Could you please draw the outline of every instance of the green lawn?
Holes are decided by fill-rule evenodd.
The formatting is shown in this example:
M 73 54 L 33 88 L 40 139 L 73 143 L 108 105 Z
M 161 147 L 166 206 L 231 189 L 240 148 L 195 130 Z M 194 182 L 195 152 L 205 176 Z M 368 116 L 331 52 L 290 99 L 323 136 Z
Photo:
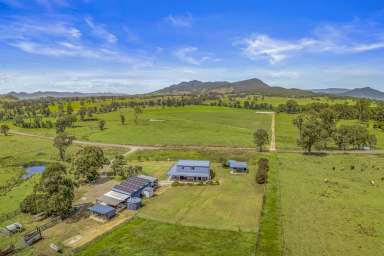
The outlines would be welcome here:
M 251 255 L 254 251 L 256 238 L 256 234 L 250 233 L 231 231 L 221 231 L 211 230 L 172 224 L 167 224 L 151 220 L 136 218 L 135 219 L 117 228 L 112 232 L 101 237 L 84 248 L 78 255 L 81 256 L 100 256 L 109 255 L 124 256 L 128 255 L 133 256 L 203 256 L 220 256 Z
M 293 120 L 295 117 L 295 115 L 283 113 L 277 113 L 276 116 L 275 128 L 276 132 L 276 147 L 278 150 L 281 149 L 300 149 L 297 145 L 298 133 L 297 129 L 293 124 Z
M 126 110 L 125 114 L 127 119 L 127 124 L 123 126 L 120 122 L 119 112 L 115 112 L 95 115 L 98 119 L 102 119 L 106 121 L 106 129 L 102 131 L 99 130 L 97 121 L 87 122 L 78 122 L 75 128 L 66 129 L 68 132 L 74 135 L 81 140 L 85 140 L 125 144 L 154 145 L 210 145 L 243 146 L 254 146 L 252 134 L 256 128 L 263 128 L 270 132 L 271 115 L 256 114 L 255 110 L 236 109 L 219 107 L 201 106 L 191 106 L 189 107 L 159 108 L 147 108 L 139 118 L 139 124 L 135 125 L 133 119 L 133 115 L 130 110 Z M 22 131 L 54 136 L 55 130 L 53 129 L 17 129 Z
M 340 256 L 381 255 L 384 249 L 384 226 L 383 217 L 384 201 L 382 197 L 384 190 L 383 174 L 384 168 L 384 160 L 383 156 L 362 155 L 305 156 L 297 154 L 279 154 L 278 158 L 280 170 L 281 195 L 283 226 L 284 233 L 285 255 L 301 256 L 308 255 L 336 255 Z
M 152 200 L 139 211 L 139 216 L 164 222 L 174 223 L 184 225 L 215 229 L 238 230 L 256 232 L 258 229 L 259 218 L 262 205 L 263 190 L 263 186 L 255 183 L 255 166 L 251 166 L 249 175 L 234 175 L 230 174 L 228 169 L 223 169 L 220 164 L 213 164 L 213 168 L 216 173 L 216 178 L 220 181 L 221 185 L 187 186 L 172 187 Z M 167 168 L 164 172 L 168 171 Z

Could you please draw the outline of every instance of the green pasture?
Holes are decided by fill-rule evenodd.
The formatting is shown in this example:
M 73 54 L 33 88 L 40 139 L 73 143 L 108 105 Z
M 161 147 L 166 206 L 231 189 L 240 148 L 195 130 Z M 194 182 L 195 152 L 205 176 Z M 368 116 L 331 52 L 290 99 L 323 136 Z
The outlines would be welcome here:
M 231 175 L 229 169 L 222 168 L 220 164 L 213 164 L 213 169 L 216 174 L 215 179 L 220 180 L 220 185 L 211 185 L 181 186 L 173 187 L 155 198 L 139 210 L 139 216 L 163 222 L 173 223 L 183 225 L 214 229 L 237 230 L 252 232 L 257 232 L 263 196 L 263 186 L 255 183 L 255 166 L 250 166 L 250 173 L 246 175 Z M 164 172 L 168 172 L 167 168 Z
M 256 238 L 256 234 L 243 232 L 211 230 L 172 224 L 168 224 L 140 218 L 136 218 L 120 226 L 111 232 L 103 236 L 91 243 L 78 253 L 79 256 L 93 256 L 112 255 L 121 256 L 125 255 L 136 256 L 146 256 L 161 255 L 174 256 L 198 256 L 202 255 L 209 256 L 223 256 L 246 255 L 253 255 Z
M 384 191 L 384 157 L 364 154 L 356 155 L 308 156 L 297 154 L 278 154 L 278 165 L 280 176 L 280 184 L 282 211 L 284 254 L 297 256 L 304 255 L 337 255 L 341 256 L 380 255 L 384 249 L 384 227 L 383 216 L 384 202 L 382 198 Z
M 106 129 L 102 131 L 98 128 L 98 121 L 77 122 L 76 127 L 67 129 L 69 133 L 75 135 L 77 139 L 84 140 L 124 144 L 151 145 L 205 145 L 232 146 L 236 147 L 247 146 L 253 146 L 253 132 L 258 128 L 262 128 L 270 131 L 271 115 L 256 114 L 255 110 L 238 109 L 204 106 L 192 106 L 190 107 L 160 108 L 147 108 L 139 117 L 139 121 L 137 125 L 134 123 L 132 110 L 128 109 L 122 112 L 126 117 L 126 125 L 121 125 L 120 120 L 120 113 L 115 112 L 93 115 L 96 117 L 106 121 Z M 55 133 L 55 129 L 22 129 L 14 128 L 27 132 L 53 136 Z

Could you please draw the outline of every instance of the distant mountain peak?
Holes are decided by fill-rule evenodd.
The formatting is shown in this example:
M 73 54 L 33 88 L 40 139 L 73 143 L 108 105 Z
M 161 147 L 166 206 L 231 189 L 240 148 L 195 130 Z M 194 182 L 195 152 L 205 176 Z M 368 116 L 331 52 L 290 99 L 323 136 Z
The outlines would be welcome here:
M 273 96 L 311 96 L 315 93 L 308 91 L 296 89 L 289 89 L 281 87 L 274 87 L 270 86 L 261 80 L 257 78 L 252 78 L 250 79 L 234 82 L 223 81 L 205 82 L 194 80 L 186 82 L 182 82 L 175 84 L 154 92 L 154 94 L 168 94 L 172 95 L 189 94 L 195 94 L 214 93 L 218 94 L 231 93 L 249 93 L 266 95 Z
M 378 100 L 384 100 L 384 92 L 371 88 L 373 87 L 366 86 L 365 87 L 350 89 L 340 88 L 336 88 L 318 89 L 312 90 L 313 92 L 329 94 L 333 94 L 335 95 L 348 97 L 363 98 Z

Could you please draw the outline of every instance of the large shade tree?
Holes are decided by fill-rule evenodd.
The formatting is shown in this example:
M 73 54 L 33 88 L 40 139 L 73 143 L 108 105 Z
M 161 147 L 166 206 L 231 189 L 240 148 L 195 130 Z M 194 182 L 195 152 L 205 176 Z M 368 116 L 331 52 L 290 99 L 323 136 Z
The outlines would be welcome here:
M 254 137 L 254 142 L 259 149 L 260 153 L 262 150 L 264 145 L 268 144 L 269 140 L 269 136 L 267 131 L 264 129 L 259 128 L 259 129 L 256 130 L 253 135 Z
M 35 187 L 32 194 L 26 197 L 21 204 L 21 210 L 24 212 L 34 214 L 39 213 L 43 213 L 47 216 L 55 215 L 62 216 L 68 215 L 71 211 L 74 198 L 74 189 L 75 185 L 72 179 L 67 175 L 67 171 L 64 165 L 56 163 L 47 166 L 41 177 L 39 183 Z
M 92 146 L 85 146 L 77 152 L 76 156 L 73 161 L 73 166 L 74 172 L 77 178 L 85 178 L 87 182 L 94 182 L 98 177 L 98 171 L 104 164 L 108 163 L 108 159 L 104 156 L 104 152 L 100 147 Z

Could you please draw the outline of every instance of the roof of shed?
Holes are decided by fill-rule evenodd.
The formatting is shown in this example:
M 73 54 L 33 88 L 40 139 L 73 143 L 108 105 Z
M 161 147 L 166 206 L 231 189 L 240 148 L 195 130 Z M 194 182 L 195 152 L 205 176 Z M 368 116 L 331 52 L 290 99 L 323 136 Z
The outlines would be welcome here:
M 248 168 L 248 166 L 246 162 L 241 162 L 234 160 L 228 160 L 229 167 L 232 168 Z
M 139 177 L 130 177 L 119 185 L 114 186 L 112 190 L 116 192 L 121 192 L 119 191 L 126 193 L 133 193 L 149 185 L 150 183 L 150 181 Z
M 128 199 L 129 197 L 128 195 L 114 191 L 109 191 L 108 193 L 104 194 L 106 196 L 118 199 L 119 200 L 124 201 Z
M 154 177 L 150 176 L 142 175 L 138 175 L 137 177 L 148 180 L 148 181 L 153 182 L 157 181 L 158 179 Z
M 99 197 L 98 196 L 97 201 L 98 201 L 102 202 L 108 205 L 114 206 L 118 206 L 120 203 L 124 201 L 125 200 L 120 200 L 115 198 L 104 195 L 103 195 Z
M 88 208 L 90 211 L 100 214 L 104 215 L 112 212 L 115 212 L 115 209 L 109 206 L 100 204 L 96 204 Z

